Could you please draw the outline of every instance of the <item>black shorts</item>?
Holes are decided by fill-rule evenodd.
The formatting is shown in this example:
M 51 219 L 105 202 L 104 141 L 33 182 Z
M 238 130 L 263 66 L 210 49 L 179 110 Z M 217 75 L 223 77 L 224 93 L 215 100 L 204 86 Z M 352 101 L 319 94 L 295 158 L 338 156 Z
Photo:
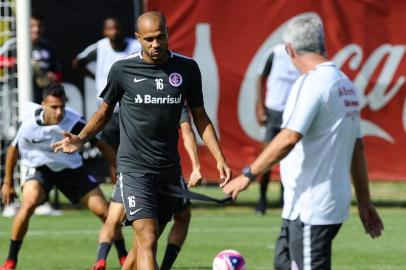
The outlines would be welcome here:
M 182 212 L 191 205 L 191 203 L 189 199 L 182 198 L 184 199 L 178 199 L 178 201 L 175 209 L 175 213 L 180 213 Z M 185 182 L 183 177 L 181 175 L 181 182 L 180 182 L 182 189 L 183 189 L 187 190 L 188 188 L 186 182 Z
M 112 202 L 121 203 L 122 203 L 121 189 L 120 188 L 121 182 L 119 178 L 118 178 L 114 186 L 111 199 Z
M 119 113 L 117 112 L 113 112 L 111 118 L 106 124 L 103 129 L 101 133 L 101 138 L 107 142 L 110 146 L 114 148 L 115 151 L 117 151 L 118 146 L 120 142 L 119 121 Z
M 281 111 L 277 111 L 269 109 L 266 109 L 266 112 L 267 120 L 265 124 L 265 129 L 264 142 L 269 142 L 279 133 L 281 129 L 283 112 Z
M 85 167 L 80 167 L 76 169 L 65 169 L 61 171 L 57 172 L 52 171 L 46 166 L 42 166 L 37 168 L 29 168 L 26 177 L 26 181 L 30 181 L 34 180 L 39 182 L 42 187 L 43 187 L 47 194 L 55 187 L 59 190 L 73 203 L 78 203 L 82 197 L 95 188 L 99 185 L 95 178 L 89 174 L 84 168 Z
M 180 186 L 182 181 L 181 174 L 180 172 L 176 172 L 163 174 L 139 173 L 133 172 L 127 172 L 125 173 L 120 173 L 119 178 L 121 182 L 120 188 L 126 213 L 126 220 L 125 224 L 128 225 L 135 220 L 147 218 L 152 218 L 157 219 L 159 225 L 165 224 L 171 220 L 177 205 L 181 199 L 160 193 L 160 190 L 165 190 L 165 185 L 170 184 Z
M 331 258 L 332 242 L 339 230 L 342 224 L 324 225 L 307 225 L 302 222 L 299 217 L 295 221 L 283 220 L 281 231 L 276 243 L 275 250 L 274 268 L 278 270 L 298 269 L 321 270 L 327 270 L 331 269 Z

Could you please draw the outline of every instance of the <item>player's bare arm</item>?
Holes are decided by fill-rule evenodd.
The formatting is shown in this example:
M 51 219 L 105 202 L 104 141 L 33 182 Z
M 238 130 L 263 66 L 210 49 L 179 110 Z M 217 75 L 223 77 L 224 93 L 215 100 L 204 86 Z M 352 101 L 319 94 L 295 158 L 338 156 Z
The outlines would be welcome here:
M 116 169 L 116 154 L 112 147 L 103 140 L 99 140 L 96 144 L 96 146 L 100 151 L 105 159 L 107 160 L 110 165 L 111 166 Z M 116 179 L 112 179 L 114 184 Z
M 188 185 L 188 187 L 192 187 L 197 185 L 201 181 L 202 177 L 200 170 L 200 163 L 198 157 L 197 149 L 197 145 L 193 131 L 190 123 L 185 121 L 180 124 L 181 131 L 185 149 L 189 156 L 190 160 L 192 164 L 192 172 L 189 178 Z
M 265 97 L 265 85 L 266 77 L 265 79 L 263 75 L 261 75 L 257 77 L 256 85 L 257 91 L 256 111 L 256 115 L 257 119 L 259 125 L 263 126 L 264 125 L 266 121 L 265 106 L 264 95 Z
M 13 199 L 16 194 L 14 187 L 14 183 L 13 179 L 14 169 L 17 163 L 18 157 L 18 148 L 12 145 L 10 145 L 7 150 L 5 168 L 5 173 L 3 181 L 3 185 L 1 191 L 2 198 L 3 204 L 7 205 L 11 203 Z
M 283 129 L 268 145 L 255 161 L 251 164 L 250 168 L 253 175 L 257 175 L 269 169 L 285 157 L 302 138 L 301 134 L 292 130 L 287 129 Z M 249 185 L 251 181 L 246 176 L 241 175 L 231 180 L 228 184 L 223 187 L 225 193 L 232 196 L 235 201 L 240 192 L 246 189 Z
M 215 159 L 217 163 L 217 168 L 220 174 L 220 179 L 223 181 L 222 186 L 226 183 L 231 179 L 232 173 L 229 167 L 226 162 L 218 141 L 216 133 L 214 127 L 205 110 L 204 107 L 196 107 L 191 109 L 193 119 L 197 130 L 203 141 Z
M 89 121 L 78 135 L 75 135 L 69 132 L 64 132 L 63 134 L 65 138 L 53 144 L 52 146 L 55 152 L 60 151 L 66 153 L 72 153 L 78 151 L 87 141 L 93 137 L 102 130 L 105 125 L 109 120 L 114 109 L 115 104 L 111 105 L 103 102 L 98 109 L 93 115 Z
M 362 139 L 357 139 L 354 149 L 352 161 L 351 166 L 351 173 L 356 196 L 358 204 L 359 214 L 360 218 L 362 222 L 366 232 L 373 238 L 379 237 L 381 235 L 383 228 L 383 223 L 381 219 L 371 201 L 370 196 L 368 180 L 367 171 L 367 164 L 364 153 L 364 147 Z

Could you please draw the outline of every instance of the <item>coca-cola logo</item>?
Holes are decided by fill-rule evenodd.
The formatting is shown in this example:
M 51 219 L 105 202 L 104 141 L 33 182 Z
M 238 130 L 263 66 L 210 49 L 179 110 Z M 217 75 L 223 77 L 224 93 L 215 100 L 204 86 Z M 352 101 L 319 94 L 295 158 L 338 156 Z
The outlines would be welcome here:
M 350 70 L 359 70 L 353 81 L 360 93 L 360 105 L 361 109 L 367 106 L 374 111 L 380 110 L 392 100 L 404 84 L 406 79 L 403 75 L 398 77 L 395 83 L 391 86 L 394 76 L 405 53 L 406 47 L 402 45 L 383 44 L 374 50 L 365 61 L 362 48 L 357 44 L 349 44 L 338 51 L 332 59 L 336 64 L 338 68 L 342 68 L 346 62 Z M 270 48 L 271 48 L 282 42 L 282 34 L 287 24 L 287 21 L 274 31 L 265 41 L 254 56 L 245 74 L 240 90 L 238 113 L 239 119 L 241 126 L 248 136 L 256 140 L 260 140 L 260 127 L 257 122 L 255 114 L 255 107 L 256 91 L 255 93 L 257 71 L 259 66 L 263 65 Z M 362 119 L 361 126 L 363 135 L 374 136 L 385 140 L 391 143 L 395 143 L 395 139 L 390 134 L 377 124 L 369 120 Z M 370 91 L 366 94 L 366 90 L 374 73 L 382 63 L 383 60 L 384 62 L 377 80 Z M 403 126 L 406 131 L 406 104 L 405 102 L 403 116 Z

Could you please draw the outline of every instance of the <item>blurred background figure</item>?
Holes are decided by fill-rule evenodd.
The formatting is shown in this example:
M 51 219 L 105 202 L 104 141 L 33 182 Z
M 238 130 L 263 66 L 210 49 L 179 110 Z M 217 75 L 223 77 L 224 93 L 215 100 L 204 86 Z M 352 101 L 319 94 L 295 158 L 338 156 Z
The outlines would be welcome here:
M 43 18 L 41 14 L 35 13 L 31 15 L 31 29 L 32 51 L 32 56 L 31 63 L 32 61 L 33 70 L 34 96 L 34 102 L 40 104 L 42 100 L 42 91 L 50 85 L 50 84 L 61 81 L 61 72 L 60 65 L 57 58 L 55 51 L 48 41 L 42 37 L 44 28 Z
M 127 56 L 140 50 L 141 47 L 137 39 L 125 37 L 122 29 L 121 24 L 117 18 L 108 18 L 104 20 L 103 29 L 104 38 L 90 45 L 75 58 L 72 63 L 73 68 L 80 72 L 83 76 L 87 76 L 95 80 L 96 86 L 96 96 L 99 105 L 102 100 L 99 96 L 107 83 L 107 77 L 111 67 L 115 61 Z M 102 137 L 116 152 L 119 144 L 119 122 L 118 105 L 117 105 L 110 120 L 102 131 Z M 110 175 L 112 182 L 116 182 L 116 177 L 114 168 L 110 168 Z M 95 61 L 96 61 L 96 67 L 94 72 L 89 68 L 88 64 Z
M 284 45 L 280 44 L 272 48 L 268 54 L 264 65 L 259 68 L 259 75 L 257 79 L 257 95 L 256 114 L 259 125 L 262 126 L 263 138 L 263 148 L 280 132 L 281 128 L 283 111 L 292 86 L 300 74 L 293 65 L 286 52 Z M 266 195 L 271 174 L 271 171 L 265 172 L 260 180 L 260 194 L 258 204 L 256 208 L 258 214 L 264 215 L 267 207 L 267 195 Z M 279 204 L 283 205 L 283 188 L 281 184 L 281 190 Z

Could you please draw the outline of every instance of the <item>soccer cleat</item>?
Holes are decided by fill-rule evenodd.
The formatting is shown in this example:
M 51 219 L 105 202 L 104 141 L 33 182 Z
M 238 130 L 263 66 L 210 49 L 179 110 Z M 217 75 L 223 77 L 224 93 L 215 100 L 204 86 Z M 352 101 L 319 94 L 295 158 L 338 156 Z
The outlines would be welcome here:
M 16 261 L 11 259 L 7 259 L 3 265 L 1 267 L 0 265 L 0 270 L 14 270 L 16 267 L 17 262 Z
M 102 259 L 100 259 L 92 266 L 91 270 L 105 270 L 106 268 L 106 260 Z
M 121 266 L 123 266 L 127 256 L 122 256 L 119 258 L 119 262 Z

